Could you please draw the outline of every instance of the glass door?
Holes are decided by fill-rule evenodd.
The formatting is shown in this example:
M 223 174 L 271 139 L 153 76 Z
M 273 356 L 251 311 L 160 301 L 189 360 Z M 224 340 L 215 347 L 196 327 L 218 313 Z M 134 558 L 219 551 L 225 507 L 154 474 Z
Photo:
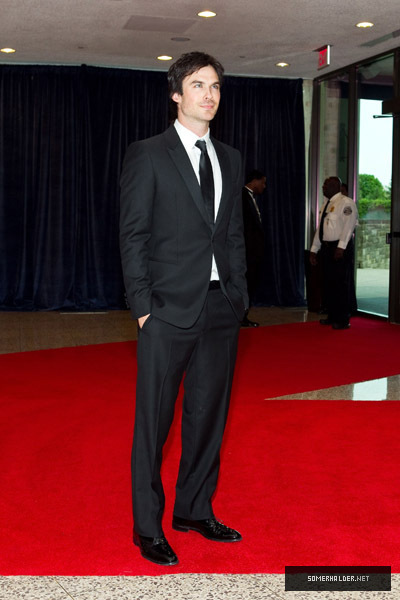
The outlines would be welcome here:
M 320 109 L 319 174 L 319 187 L 317 194 L 319 209 L 325 201 L 322 192 L 322 184 L 326 178 L 337 175 L 341 178 L 342 182 L 347 183 L 348 177 L 348 139 L 349 133 L 348 129 L 349 81 L 348 73 L 344 73 L 321 83 L 320 90 Z
M 356 292 L 359 310 L 365 312 L 387 317 L 389 304 L 389 287 L 390 247 L 387 243 L 387 235 L 391 230 L 392 149 L 393 141 L 393 118 L 382 115 L 382 102 L 393 97 L 393 56 L 389 56 L 359 67 L 357 71 L 358 113 L 358 147 L 357 202 L 359 213 L 359 225 L 356 232 Z

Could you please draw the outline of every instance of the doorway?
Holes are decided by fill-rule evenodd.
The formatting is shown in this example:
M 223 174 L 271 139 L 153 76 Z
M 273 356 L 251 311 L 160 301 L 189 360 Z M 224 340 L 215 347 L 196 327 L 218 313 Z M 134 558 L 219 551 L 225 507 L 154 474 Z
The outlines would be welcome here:
M 320 208 L 323 202 L 322 183 L 326 177 L 337 175 L 347 184 L 347 195 L 356 202 L 359 210 L 359 225 L 356 229 L 355 238 L 356 244 L 355 281 L 359 312 L 383 317 L 394 323 L 400 323 L 400 154 L 398 150 L 400 143 L 400 47 L 392 51 L 327 74 L 314 80 L 310 156 L 310 170 L 307 212 L 307 237 L 310 247 L 318 221 Z
M 357 69 L 358 131 L 357 204 L 359 212 L 359 225 L 356 232 L 356 292 L 359 310 L 375 315 L 388 317 L 389 301 L 390 247 L 387 243 L 387 235 L 391 230 L 392 147 L 393 143 L 393 116 L 382 115 L 382 102 L 393 97 L 393 56 L 391 55 L 362 66 Z

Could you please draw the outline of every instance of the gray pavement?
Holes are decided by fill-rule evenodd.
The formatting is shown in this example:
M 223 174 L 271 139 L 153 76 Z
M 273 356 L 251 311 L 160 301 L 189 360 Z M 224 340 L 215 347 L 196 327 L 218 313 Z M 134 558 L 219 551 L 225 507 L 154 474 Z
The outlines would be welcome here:
M 378 269 L 366 268 L 366 269 L 356 269 L 356 293 L 358 305 L 359 310 L 388 317 L 389 272 L 389 269 Z

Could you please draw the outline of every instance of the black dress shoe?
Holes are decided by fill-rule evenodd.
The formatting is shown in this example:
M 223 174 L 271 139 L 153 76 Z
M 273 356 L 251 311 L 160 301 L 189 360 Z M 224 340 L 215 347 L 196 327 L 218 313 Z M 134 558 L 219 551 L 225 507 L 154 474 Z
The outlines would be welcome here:
M 181 532 L 186 532 L 190 530 L 198 532 L 209 540 L 223 542 L 233 542 L 240 541 L 242 538 L 241 533 L 226 526 L 214 518 L 202 520 L 192 520 L 184 519 L 173 515 L 172 528 Z
M 333 323 L 330 319 L 326 318 L 324 319 L 320 319 L 319 323 L 322 325 L 326 326 L 329 325 L 333 325 Z
M 245 317 L 242 322 L 241 325 L 243 327 L 259 327 L 259 323 L 258 322 L 254 322 L 250 320 L 246 317 Z
M 332 328 L 336 330 L 340 330 L 349 329 L 350 327 L 350 323 L 333 323 L 332 326 Z
M 135 533 L 133 540 L 135 545 L 139 547 L 142 557 L 154 563 L 165 566 L 170 566 L 178 564 L 178 559 L 168 542 L 164 536 L 157 538 L 141 536 Z

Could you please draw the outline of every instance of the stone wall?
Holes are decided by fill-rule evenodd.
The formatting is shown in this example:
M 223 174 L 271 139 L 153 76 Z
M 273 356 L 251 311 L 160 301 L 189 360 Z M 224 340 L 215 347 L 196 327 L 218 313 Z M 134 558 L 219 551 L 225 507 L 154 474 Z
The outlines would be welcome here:
M 340 104 L 341 98 L 340 83 L 335 80 L 330 80 L 322 86 L 321 99 L 322 126 L 320 143 L 322 151 L 322 158 L 320 178 L 321 183 L 328 177 L 338 174 L 338 158 L 340 111 Z
M 357 248 L 356 255 L 357 268 L 364 268 L 389 269 L 389 264 L 390 247 L 386 242 L 386 235 L 390 230 L 390 220 L 361 220 L 356 232 L 356 244 Z

